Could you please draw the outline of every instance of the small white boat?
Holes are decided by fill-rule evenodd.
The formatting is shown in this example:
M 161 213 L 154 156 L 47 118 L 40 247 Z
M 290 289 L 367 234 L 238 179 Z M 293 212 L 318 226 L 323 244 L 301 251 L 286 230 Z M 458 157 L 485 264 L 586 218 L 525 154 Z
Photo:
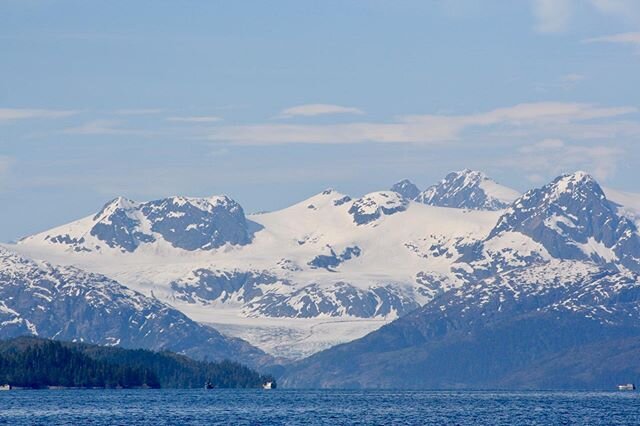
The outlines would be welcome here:
M 262 385 L 263 389 L 272 390 L 270 389 L 275 389 L 276 387 L 275 383 L 272 381 L 267 381 Z
M 621 391 L 632 391 L 636 389 L 635 385 L 633 384 L 621 384 L 623 385 L 618 385 L 618 390 Z
M 11 385 L 7 384 L 3 384 L 5 385 L 0 385 L 0 391 L 7 391 L 12 389 Z

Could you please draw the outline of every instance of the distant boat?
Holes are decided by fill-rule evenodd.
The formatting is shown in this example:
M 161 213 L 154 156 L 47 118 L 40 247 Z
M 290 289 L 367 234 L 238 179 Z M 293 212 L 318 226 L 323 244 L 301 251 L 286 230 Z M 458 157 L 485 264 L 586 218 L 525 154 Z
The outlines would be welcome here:
M 271 390 L 276 388 L 276 383 L 272 381 L 267 381 L 262 385 L 263 389 Z
M 204 388 L 208 390 L 209 389 L 213 389 L 214 387 L 214 385 L 209 381 L 207 381 L 204 386 Z
M 3 384 L 5 385 L 0 385 L 0 391 L 7 391 L 12 389 L 11 385 L 9 384 Z
M 621 384 L 623 385 L 618 385 L 618 390 L 621 391 L 632 391 L 636 389 L 635 385 L 633 384 Z

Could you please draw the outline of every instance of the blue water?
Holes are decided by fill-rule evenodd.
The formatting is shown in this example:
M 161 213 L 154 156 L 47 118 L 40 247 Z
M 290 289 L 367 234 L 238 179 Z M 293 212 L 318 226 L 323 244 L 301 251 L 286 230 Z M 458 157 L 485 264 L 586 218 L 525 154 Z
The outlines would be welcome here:
M 366 425 L 477 424 L 506 425 L 523 424 L 559 425 L 640 424 L 640 392 L 446 392 L 410 391 L 256 390 L 34 390 L 0 392 L 0 424 L 17 425 L 51 425 L 55 424 L 94 425 L 130 424 L 139 425 L 192 425 L 214 424 L 237 425 Z

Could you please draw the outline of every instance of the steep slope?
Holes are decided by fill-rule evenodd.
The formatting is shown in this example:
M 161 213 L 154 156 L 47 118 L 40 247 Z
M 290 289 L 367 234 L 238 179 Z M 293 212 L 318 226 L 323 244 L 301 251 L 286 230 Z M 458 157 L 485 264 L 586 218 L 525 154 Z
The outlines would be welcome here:
M 448 292 L 416 311 L 358 340 L 324 351 L 298 363 L 287 371 L 283 384 L 289 386 L 358 387 L 471 388 L 612 388 L 616 383 L 640 378 L 640 368 L 636 351 L 640 344 L 640 278 L 634 273 L 609 271 L 585 262 L 555 261 L 545 265 L 513 271 Z M 607 362 L 607 356 L 613 356 L 621 363 L 615 364 Z
M 519 196 L 517 191 L 498 184 L 481 172 L 464 169 L 464 170 L 450 173 L 439 183 L 428 188 L 417 196 L 415 200 L 421 203 L 435 206 L 461 208 L 480 210 L 498 210 L 506 208 L 509 204 Z
M 154 238 L 153 242 L 141 242 L 131 251 L 118 246 L 113 249 L 100 240 L 88 242 L 96 222 L 101 223 L 104 213 L 22 240 L 14 249 L 29 256 L 104 274 L 144 294 L 152 295 L 181 310 L 195 320 L 212 324 L 218 329 L 246 339 L 267 350 L 286 356 L 300 356 L 358 337 L 416 308 L 446 288 L 457 285 L 459 279 L 450 271 L 463 248 L 479 241 L 487 235 L 499 216 L 498 212 L 466 211 L 427 206 L 410 201 L 391 191 L 374 192 L 355 199 L 331 190 L 326 190 L 300 203 L 276 212 L 253 215 L 245 220 L 252 239 L 249 244 L 228 244 L 215 248 L 189 250 L 171 246 L 162 235 L 149 230 L 153 225 L 129 227 Z M 148 215 L 141 202 L 125 205 L 109 210 L 125 212 L 142 224 L 151 217 L 154 223 L 162 223 L 176 215 L 175 210 L 166 211 L 167 219 Z M 89 248 L 96 244 L 103 248 L 90 251 L 79 249 L 77 244 Z
M 169 350 L 189 355 L 197 358 L 220 359 L 228 358 L 254 365 L 269 361 L 269 356 L 240 339 L 225 337 L 212 328 L 195 323 L 180 312 L 153 298 L 147 297 L 101 275 L 90 273 L 71 267 L 57 267 L 45 262 L 34 262 L 0 248 L 0 339 L 27 335 L 108 345 L 116 345 L 128 348 L 142 348 L 158 350 Z
M 624 216 L 634 221 L 636 228 L 640 229 L 640 194 L 620 191 L 609 188 L 603 188 L 608 200 L 612 203 L 619 215 Z
M 393 185 L 389 190 L 398 193 L 406 199 L 413 200 L 419 196 L 420 192 L 418 187 L 408 179 L 403 179 Z
M 546 265 L 555 260 L 575 260 L 614 270 L 637 270 L 638 234 L 631 207 L 610 202 L 595 180 L 583 173 L 567 174 L 540 188 L 528 192 L 500 211 L 494 201 L 507 200 L 485 176 L 476 172 L 464 171 L 449 179 L 434 192 L 447 203 L 469 196 L 462 209 L 421 204 L 393 191 L 374 192 L 355 199 L 330 189 L 282 210 L 245 217 L 241 209 L 224 196 L 201 199 L 178 197 L 157 202 L 139 203 L 122 200 L 110 204 L 100 214 L 25 239 L 12 248 L 31 257 L 100 273 L 148 296 L 152 296 L 188 315 L 193 320 L 208 324 L 223 332 L 246 340 L 270 353 L 298 358 L 362 336 L 418 308 L 448 290 L 503 274 L 512 270 Z M 114 239 L 102 231 L 94 235 L 97 224 L 112 226 Z M 220 215 L 205 213 L 222 207 Z M 190 234 L 195 229 L 208 229 L 203 233 Z M 123 215 L 135 224 L 117 218 Z M 131 246 L 123 235 L 132 237 Z
M 250 243 L 250 232 L 244 213 L 240 205 L 225 195 L 206 198 L 174 197 L 141 203 L 119 197 L 109 202 L 95 215 L 70 224 L 28 237 L 24 240 L 25 244 L 48 246 L 58 246 L 64 250 L 71 250 L 77 252 L 93 252 L 108 251 L 133 252 L 141 248 L 172 248 L 190 251 L 216 249 L 226 244 L 235 245 L 244 245 Z
M 529 191 L 513 203 L 504 213 L 488 236 L 487 241 L 498 239 L 505 234 L 516 232 L 527 236 L 544 247 L 547 253 L 554 258 L 563 259 L 589 260 L 599 264 L 617 264 L 633 270 L 640 270 L 640 237 L 632 220 L 618 214 L 616 207 L 608 200 L 598 183 L 589 175 L 582 171 L 558 177 L 548 185 Z

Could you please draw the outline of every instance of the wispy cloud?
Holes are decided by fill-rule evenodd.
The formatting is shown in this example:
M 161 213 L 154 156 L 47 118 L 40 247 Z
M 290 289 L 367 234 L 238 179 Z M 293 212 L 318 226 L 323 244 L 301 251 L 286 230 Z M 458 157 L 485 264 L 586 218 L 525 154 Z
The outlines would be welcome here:
M 167 121 L 175 122 L 194 123 L 212 123 L 222 121 L 222 118 L 218 116 L 173 116 L 167 118 Z
M 547 126 L 564 126 L 596 119 L 614 117 L 637 112 L 635 107 L 600 107 L 592 104 L 580 103 L 541 102 L 537 103 L 526 103 L 479 113 L 464 115 L 419 115 L 405 116 L 389 123 L 362 122 L 318 125 L 278 124 L 261 124 L 238 126 L 221 126 L 210 133 L 207 139 L 250 145 L 260 145 L 298 143 L 332 144 L 369 142 L 398 143 L 436 143 L 459 139 L 463 131 L 472 127 L 529 128 L 543 128 Z
M 348 107 L 330 104 L 306 104 L 288 108 L 284 110 L 279 114 L 278 118 L 289 118 L 297 116 L 315 116 L 324 115 L 347 114 L 352 114 L 361 115 L 365 113 L 362 110 L 354 107 Z
M 541 33 L 556 33 L 566 31 L 569 24 L 572 13 L 572 4 L 571 0 L 533 0 L 532 4 L 535 21 L 535 30 Z
M 575 86 L 577 84 L 582 81 L 586 79 L 586 76 L 582 74 L 574 73 L 564 74 L 560 79 L 560 84 L 563 88 L 568 89 Z
M 620 19 L 635 22 L 640 18 L 640 3 L 636 0 L 590 0 L 590 2 L 595 9 L 600 12 Z
M 150 136 L 157 133 L 145 130 L 124 128 L 120 127 L 121 122 L 117 120 L 94 120 L 75 127 L 70 127 L 63 130 L 63 133 L 77 135 L 127 135 Z
M 520 147 L 516 155 L 503 160 L 503 164 L 526 173 L 530 181 L 537 183 L 546 180 L 546 177 L 578 169 L 586 169 L 597 178 L 603 180 L 611 178 L 617 169 L 618 163 L 623 157 L 624 151 L 616 147 L 604 145 L 594 145 L 588 146 L 569 144 L 559 139 L 545 139 L 536 143 Z
M 576 82 L 581 81 L 585 79 L 585 76 L 581 74 L 573 73 L 569 73 L 561 77 L 561 80 L 567 82 Z
M 121 109 L 113 111 L 117 115 L 151 115 L 163 113 L 165 109 L 155 108 L 141 108 L 139 109 Z
M 589 6 L 593 12 L 608 16 L 619 20 L 637 24 L 640 22 L 640 3 L 636 0 L 586 0 L 582 1 L 574 0 L 531 0 L 532 10 L 535 22 L 533 27 L 537 32 L 544 33 L 560 33 L 568 30 L 573 17 L 579 9 Z
M 623 33 L 610 35 L 591 38 L 584 40 L 585 43 L 613 43 L 630 44 L 640 46 L 640 32 L 629 32 Z
M 0 121 L 9 121 L 27 119 L 52 119 L 69 117 L 78 113 L 78 111 L 64 110 L 40 109 L 28 109 L 6 108 L 0 108 Z

